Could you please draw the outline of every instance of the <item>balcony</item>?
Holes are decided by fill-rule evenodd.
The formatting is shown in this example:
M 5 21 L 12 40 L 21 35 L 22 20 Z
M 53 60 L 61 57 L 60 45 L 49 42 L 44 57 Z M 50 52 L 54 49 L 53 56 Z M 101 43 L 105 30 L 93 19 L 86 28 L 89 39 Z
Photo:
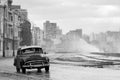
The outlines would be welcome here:
M 8 13 L 11 14 L 13 13 L 13 11 L 9 9 L 8 8 Z
M 13 26 L 13 22 L 11 21 L 7 21 L 7 24 Z

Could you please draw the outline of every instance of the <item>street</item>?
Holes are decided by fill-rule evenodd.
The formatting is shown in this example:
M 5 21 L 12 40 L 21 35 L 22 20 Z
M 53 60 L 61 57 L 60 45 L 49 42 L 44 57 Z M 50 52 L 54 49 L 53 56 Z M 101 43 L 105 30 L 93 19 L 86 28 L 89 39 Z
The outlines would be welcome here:
M 42 71 L 43 72 L 38 73 L 37 70 L 27 70 L 27 73 L 25 74 L 20 73 L 16 73 L 15 68 L 13 65 L 13 58 L 7 58 L 5 59 L 1 59 L 0 62 L 0 69 L 1 75 L 0 80 L 119 80 L 120 78 L 119 73 L 120 75 L 120 70 L 113 69 L 109 68 L 99 68 L 87 67 L 83 67 L 64 64 L 65 65 L 61 64 L 51 64 L 50 68 L 50 72 L 48 73 L 45 72 L 43 68 Z

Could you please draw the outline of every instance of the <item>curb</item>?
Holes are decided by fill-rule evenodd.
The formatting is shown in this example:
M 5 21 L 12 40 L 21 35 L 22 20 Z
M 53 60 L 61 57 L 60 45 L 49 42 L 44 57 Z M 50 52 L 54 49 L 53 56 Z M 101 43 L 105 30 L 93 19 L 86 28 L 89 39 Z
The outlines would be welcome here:
M 69 65 L 74 66 L 89 67 L 100 68 L 104 68 L 104 66 L 106 66 L 106 65 L 101 65 L 93 64 L 86 64 L 74 63 L 70 63 L 59 61 L 52 61 L 49 63 L 54 64 Z M 107 65 L 107 66 L 109 66 L 111 65 Z

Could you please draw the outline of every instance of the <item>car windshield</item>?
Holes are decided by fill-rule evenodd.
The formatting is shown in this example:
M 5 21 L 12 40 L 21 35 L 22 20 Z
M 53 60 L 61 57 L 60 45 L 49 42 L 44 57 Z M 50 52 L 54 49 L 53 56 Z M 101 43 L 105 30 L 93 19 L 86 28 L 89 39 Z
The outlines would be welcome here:
M 35 53 L 43 53 L 43 52 L 42 48 L 29 48 L 21 50 L 22 54 L 26 54 Z

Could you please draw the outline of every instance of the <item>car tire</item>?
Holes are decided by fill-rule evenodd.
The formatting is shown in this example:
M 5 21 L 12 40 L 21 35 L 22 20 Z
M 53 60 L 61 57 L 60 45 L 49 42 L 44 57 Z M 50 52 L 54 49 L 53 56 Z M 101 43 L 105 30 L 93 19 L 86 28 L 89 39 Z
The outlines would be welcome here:
M 37 72 L 41 72 L 41 68 L 37 68 Z
M 26 73 L 26 69 L 24 68 L 22 68 L 22 73 L 26 74 L 24 73 Z
M 46 72 L 49 72 L 49 66 L 46 66 L 45 69 Z
M 20 73 L 20 68 L 15 67 L 17 68 L 16 69 L 17 73 Z

